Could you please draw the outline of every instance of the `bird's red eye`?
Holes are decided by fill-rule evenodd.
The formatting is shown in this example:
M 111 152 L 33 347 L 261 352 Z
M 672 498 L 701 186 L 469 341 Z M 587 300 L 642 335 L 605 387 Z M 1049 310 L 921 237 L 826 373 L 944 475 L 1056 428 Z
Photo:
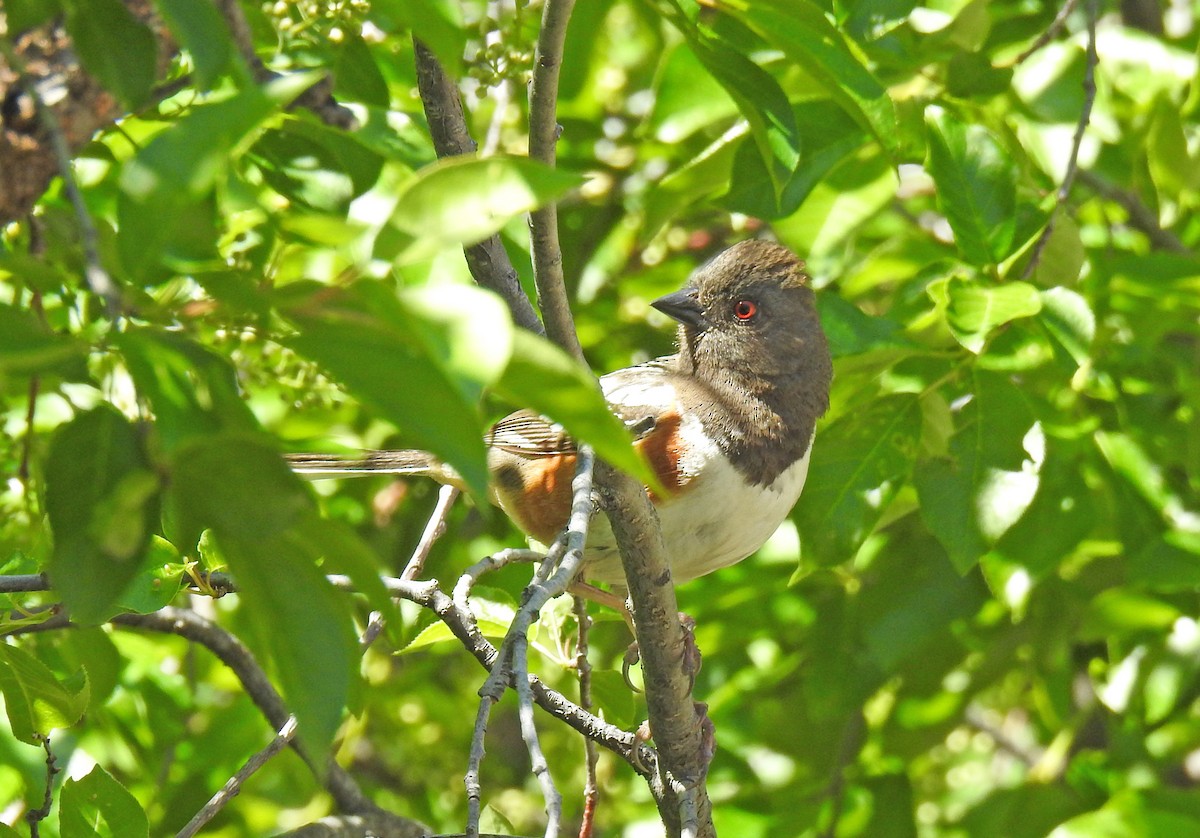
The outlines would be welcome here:
M 741 300 L 735 303 L 733 310 L 735 317 L 742 321 L 747 321 L 753 318 L 758 312 L 758 306 L 753 301 L 747 300 Z

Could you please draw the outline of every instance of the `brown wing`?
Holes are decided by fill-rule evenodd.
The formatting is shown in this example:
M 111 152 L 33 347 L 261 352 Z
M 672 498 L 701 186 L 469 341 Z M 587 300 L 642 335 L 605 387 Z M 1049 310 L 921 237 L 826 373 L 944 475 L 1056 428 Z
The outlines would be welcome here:
M 521 456 L 533 457 L 562 455 L 575 452 L 575 444 L 562 427 L 529 410 L 519 410 L 498 421 L 492 428 L 485 439 L 485 444 L 496 449 Z

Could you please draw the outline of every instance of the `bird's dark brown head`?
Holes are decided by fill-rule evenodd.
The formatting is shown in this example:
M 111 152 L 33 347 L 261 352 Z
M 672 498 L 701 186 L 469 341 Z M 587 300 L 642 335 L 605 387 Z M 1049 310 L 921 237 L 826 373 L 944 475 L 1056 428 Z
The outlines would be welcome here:
M 807 452 L 817 420 L 828 410 L 832 367 L 826 339 L 817 315 L 814 295 L 802 261 L 788 249 L 768 241 L 745 241 L 725 251 L 696 271 L 685 288 L 652 304 L 681 323 L 676 368 L 695 381 L 693 406 L 706 430 L 746 478 L 757 484 L 768 485 Z
M 654 302 L 654 306 L 680 322 L 680 367 L 709 380 L 736 383 L 784 378 L 804 374 L 827 389 L 831 370 L 826 340 L 817 316 L 814 295 L 802 261 L 787 248 L 771 242 L 752 240 L 734 245 L 697 270 L 685 288 Z

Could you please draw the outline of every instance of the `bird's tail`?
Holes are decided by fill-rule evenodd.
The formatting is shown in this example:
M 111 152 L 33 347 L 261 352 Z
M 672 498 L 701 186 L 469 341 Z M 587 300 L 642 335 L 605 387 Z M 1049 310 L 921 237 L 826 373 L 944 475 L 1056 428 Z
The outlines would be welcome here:
M 461 480 L 455 471 L 426 452 L 419 450 L 383 450 L 379 451 L 366 451 L 355 457 L 325 454 L 286 454 L 287 462 L 294 472 L 311 479 L 364 476 L 374 474 L 408 475 L 427 476 L 444 483 L 459 484 Z

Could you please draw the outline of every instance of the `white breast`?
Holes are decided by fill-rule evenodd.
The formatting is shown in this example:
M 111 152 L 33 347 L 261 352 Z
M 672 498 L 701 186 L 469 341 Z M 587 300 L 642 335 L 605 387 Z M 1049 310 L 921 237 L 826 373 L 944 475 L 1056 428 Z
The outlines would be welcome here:
M 811 445 L 803 457 L 767 486 L 749 486 L 742 475 L 703 432 L 699 420 L 691 418 L 679 428 L 686 453 L 681 471 L 691 477 L 682 493 L 658 505 L 658 512 L 675 583 L 684 582 L 740 561 L 761 547 L 790 513 L 801 493 L 807 475 Z M 593 520 L 588 542 L 586 575 L 590 579 L 611 583 L 622 583 L 623 575 L 611 529 L 602 515 Z

